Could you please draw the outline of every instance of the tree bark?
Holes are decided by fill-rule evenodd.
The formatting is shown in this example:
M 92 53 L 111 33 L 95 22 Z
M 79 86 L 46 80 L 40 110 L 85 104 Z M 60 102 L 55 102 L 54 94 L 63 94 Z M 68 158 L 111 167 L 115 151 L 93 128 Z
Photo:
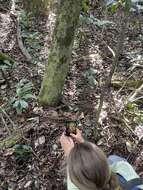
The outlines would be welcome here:
M 78 23 L 81 7 L 81 0 L 61 0 L 57 16 L 55 27 L 53 34 L 53 37 L 52 44 L 45 73 L 40 92 L 39 97 L 39 102 L 43 105 L 51 105 L 49 106 L 57 105 L 59 102 L 61 97 L 65 79 L 67 75 L 69 64 L 71 57 L 74 38 L 74 34 Z

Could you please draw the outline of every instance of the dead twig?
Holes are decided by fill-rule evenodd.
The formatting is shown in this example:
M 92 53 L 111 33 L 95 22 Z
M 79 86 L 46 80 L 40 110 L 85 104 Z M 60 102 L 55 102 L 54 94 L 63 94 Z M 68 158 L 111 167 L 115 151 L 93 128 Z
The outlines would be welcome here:
M 10 87 L 10 84 L 3 70 L 1 68 L 0 70 L 1 74 L 6 83 L 7 83 L 8 87 Z
M 134 102 L 134 101 L 136 97 L 141 91 L 143 88 L 143 84 L 138 88 L 137 88 L 133 94 L 128 98 L 127 102 Z
M 9 121 L 13 127 L 13 129 L 17 130 L 17 128 L 15 124 L 11 119 L 4 109 L 1 107 L 0 106 L 0 111 L 4 114 Z
M 132 73 L 126 80 L 123 84 L 121 88 L 119 90 L 115 95 L 116 98 L 117 96 L 123 89 L 126 85 L 128 81 L 133 75 L 135 73 Z
M 6 129 L 9 135 L 11 135 L 11 132 L 7 125 L 5 121 L 5 119 L 4 119 L 2 114 L 0 114 L 1 119 L 4 125 L 4 126 Z
M 136 135 L 132 128 L 131 128 L 127 122 L 125 116 L 122 120 L 128 129 L 136 136 Z
M 31 149 L 32 152 L 35 157 L 36 157 L 39 162 L 41 162 L 40 158 L 39 158 L 33 149 Z
M 31 56 L 26 49 L 23 44 L 21 34 L 21 30 L 20 26 L 19 17 L 17 17 L 17 39 L 19 47 L 23 55 L 24 55 L 27 60 L 27 62 L 32 63 L 32 57 Z
M 118 121 L 124 123 L 127 128 L 131 133 L 132 131 L 132 135 L 133 133 L 136 137 L 137 136 L 133 130 L 129 125 L 126 120 L 126 118 L 121 118 L 121 116 L 119 116 L 117 117 L 112 115 L 111 118 L 113 118 L 113 119 Z M 118 127 L 119 127 L 119 126 L 118 125 Z

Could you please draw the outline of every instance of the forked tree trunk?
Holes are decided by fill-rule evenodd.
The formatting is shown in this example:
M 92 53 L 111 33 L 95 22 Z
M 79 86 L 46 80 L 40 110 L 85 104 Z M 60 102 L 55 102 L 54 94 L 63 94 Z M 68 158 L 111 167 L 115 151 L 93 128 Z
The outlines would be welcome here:
M 39 97 L 39 102 L 43 105 L 52 105 L 50 106 L 57 105 L 59 102 L 61 97 L 64 84 L 67 74 L 71 57 L 74 38 L 74 35 L 79 18 L 81 6 L 81 0 L 61 0 L 57 16 L 55 28 L 54 30 L 52 44 L 48 60 L 48 63 L 46 67 L 45 73 L 40 92 Z

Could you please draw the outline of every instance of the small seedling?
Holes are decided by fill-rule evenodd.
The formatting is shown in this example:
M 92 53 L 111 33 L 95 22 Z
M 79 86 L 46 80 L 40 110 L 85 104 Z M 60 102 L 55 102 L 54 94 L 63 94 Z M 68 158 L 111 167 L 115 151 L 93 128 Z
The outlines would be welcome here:
M 32 148 L 28 145 L 15 144 L 17 145 L 13 146 L 13 153 L 17 160 L 18 159 L 22 159 L 28 157 L 32 152 Z
M 31 82 L 25 79 L 22 79 L 16 86 L 16 96 L 12 99 L 11 103 L 12 101 L 13 108 L 15 108 L 17 112 L 17 114 L 21 114 L 23 110 L 28 108 L 29 104 L 28 106 L 28 100 L 32 99 L 36 99 L 35 98 L 34 94 L 33 96 L 32 93 L 33 86 Z

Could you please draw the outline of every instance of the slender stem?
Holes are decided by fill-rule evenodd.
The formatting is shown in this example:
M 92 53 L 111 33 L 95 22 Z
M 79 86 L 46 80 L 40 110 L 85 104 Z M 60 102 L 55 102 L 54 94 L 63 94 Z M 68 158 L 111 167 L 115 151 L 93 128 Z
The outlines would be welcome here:
M 104 98 L 108 90 L 110 91 L 110 89 L 112 78 L 116 69 L 117 66 L 119 62 L 120 53 L 121 54 L 123 50 L 123 46 L 125 37 L 125 32 L 127 27 L 128 15 L 130 13 L 125 10 L 124 15 L 124 19 L 122 21 L 119 35 L 118 39 L 117 46 L 115 53 L 115 54 L 112 65 L 110 71 L 109 75 L 108 75 L 107 79 L 103 85 L 102 89 L 101 90 L 100 100 L 99 105 L 96 116 L 96 123 L 98 127 L 100 115 L 103 105 L 104 101 Z

